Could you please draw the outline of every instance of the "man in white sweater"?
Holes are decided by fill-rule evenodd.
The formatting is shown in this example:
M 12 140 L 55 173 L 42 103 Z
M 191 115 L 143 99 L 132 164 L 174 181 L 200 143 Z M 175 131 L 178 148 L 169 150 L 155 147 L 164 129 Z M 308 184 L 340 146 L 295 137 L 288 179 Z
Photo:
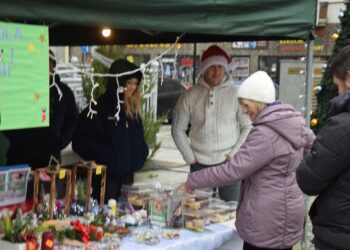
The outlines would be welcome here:
M 236 95 L 238 88 L 227 74 L 228 65 L 231 60 L 230 56 L 222 49 L 216 45 L 211 45 L 203 54 L 201 58 L 201 71 L 197 84 L 183 94 L 178 101 L 173 114 L 172 131 L 172 135 L 176 145 L 185 160 L 190 166 L 191 172 L 223 163 L 232 157 L 238 150 L 245 140 L 251 128 L 251 122 L 248 116 L 243 115 Z M 238 200 L 239 194 L 239 183 L 234 183 L 232 186 L 219 188 L 219 197 L 225 201 Z M 190 123 L 191 126 L 188 140 L 186 131 Z

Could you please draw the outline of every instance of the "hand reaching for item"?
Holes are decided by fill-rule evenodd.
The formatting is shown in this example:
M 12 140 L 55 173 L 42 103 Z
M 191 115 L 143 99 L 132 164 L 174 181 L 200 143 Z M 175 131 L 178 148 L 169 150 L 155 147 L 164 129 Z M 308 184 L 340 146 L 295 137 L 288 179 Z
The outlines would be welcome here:
M 193 192 L 193 190 L 189 188 L 186 184 L 186 182 L 182 183 L 177 187 L 177 189 L 181 189 L 188 193 L 192 194 Z

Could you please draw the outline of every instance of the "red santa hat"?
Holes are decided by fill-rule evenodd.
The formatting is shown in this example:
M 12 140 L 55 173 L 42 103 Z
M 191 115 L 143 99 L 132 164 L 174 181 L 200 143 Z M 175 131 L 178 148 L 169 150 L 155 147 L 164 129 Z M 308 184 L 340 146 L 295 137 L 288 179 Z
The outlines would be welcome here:
M 216 45 L 212 45 L 206 49 L 203 53 L 201 59 L 201 68 L 200 73 L 203 74 L 210 66 L 215 65 L 220 65 L 224 67 L 226 72 L 229 63 L 231 62 L 231 58 L 223 49 Z

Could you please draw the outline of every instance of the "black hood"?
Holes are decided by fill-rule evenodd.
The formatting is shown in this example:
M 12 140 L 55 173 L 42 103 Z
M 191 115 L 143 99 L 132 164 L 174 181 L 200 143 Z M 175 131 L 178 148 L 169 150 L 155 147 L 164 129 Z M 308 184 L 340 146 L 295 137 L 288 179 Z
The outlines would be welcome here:
M 137 66 L 124 59 L 118 59 L 120 60 L 115 60 L 110 67 L 109 72 L 109 74 L 118 74 L 123 73 L 128 71 L 132 71 L 138 68 Z M 107 85 L 106 94 L 112 97 L 112 98 L 116 98 L 117 88 L 116 78 L 114 77 L 108 77 Z M 136 73 L 131 74 L 122 76 L 118 78 L 119 84 L 119 85 L 124 87 L 127 80 L 131 78 L 137 78 L 138 80 L 138 85 L 139 85 L 142 79 L 142 75 L 141 71 L 137 71 Z
M 331 104 L 331 113 L 332 115 L 336 115 L 343 112 L 350 112 L 350 90 L 347 90 L 345 93 L 339 96 L 334 97 L 330 102 Z

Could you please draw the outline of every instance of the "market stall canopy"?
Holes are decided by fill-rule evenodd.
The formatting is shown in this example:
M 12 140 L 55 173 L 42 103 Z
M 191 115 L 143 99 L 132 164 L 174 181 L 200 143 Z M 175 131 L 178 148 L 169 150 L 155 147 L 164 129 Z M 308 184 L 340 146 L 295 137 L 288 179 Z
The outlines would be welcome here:
M 40 1 L 36 0 L 2 0 L 0 10 L 0 20 L 7 22 L 19 22 L 49 25 L 50 45 L 88 45 L 173 42 L 180 33 L 187 32 L 180 42 L 201 42 L 218 41 L 251 40 L 306 39 L 312 38 L 312 32 L 315 26 L 317 7 L 317 0 L 295 0 L 291 1 L 279 0 L 174 0 L 106 0 L 102 1 L 92 0 L 79 1 L 63 0 Z M 112 28 L 112 36 L 107 39 L 101 36 L 101 28 L 106 26 Z

